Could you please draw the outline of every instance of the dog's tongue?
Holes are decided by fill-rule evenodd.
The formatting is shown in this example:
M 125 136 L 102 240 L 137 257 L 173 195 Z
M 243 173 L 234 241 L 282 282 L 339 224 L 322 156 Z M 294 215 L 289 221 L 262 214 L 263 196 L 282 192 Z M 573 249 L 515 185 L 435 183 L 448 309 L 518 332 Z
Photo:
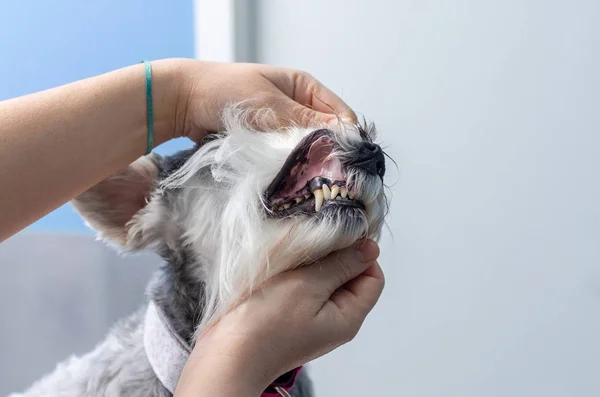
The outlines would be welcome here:
M 344 169 L 340 161 L 334 156 L 329 157 L 333 150 L 333 145 L 327 138 L 322 137 L 312 144 L 307 155 L 305 163 L 300 163 L 293 167 L 290 174 L 297 178 L 295 185 L 282 195 L 290 197 L 304 188 L 310 180 L 318 176 L 329 179 L 333 181 L 346 179 Z

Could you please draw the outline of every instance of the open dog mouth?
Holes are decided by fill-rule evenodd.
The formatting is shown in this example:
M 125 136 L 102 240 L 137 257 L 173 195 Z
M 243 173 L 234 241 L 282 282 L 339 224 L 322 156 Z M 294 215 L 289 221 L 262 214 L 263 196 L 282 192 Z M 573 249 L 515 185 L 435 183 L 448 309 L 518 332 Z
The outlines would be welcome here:
M 363 203 L 354 200 L 355 196 L 347 182 L 347 172 L 341 161 L 334 155 L 334 144 L 329 130 L 317 130 L 305 137 L 297 146 L 288 157 L 282 168 L 265 192 L 265 199 L 268 210 L 275 216 L 284 216 L 301 213 L 308 214 L 320 212 L 327 208 L 351 207 L 364 209 Z

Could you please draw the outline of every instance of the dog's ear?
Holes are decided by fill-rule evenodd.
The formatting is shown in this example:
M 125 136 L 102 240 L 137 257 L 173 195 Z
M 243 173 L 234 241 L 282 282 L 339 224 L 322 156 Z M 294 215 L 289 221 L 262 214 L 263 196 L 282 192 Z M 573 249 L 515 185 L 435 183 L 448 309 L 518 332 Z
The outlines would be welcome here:
M 127 167 L 122 169 L 78 196 L 72 202 L 74 208 L 84 219 L 89 226 L 96 231 L 103 240 L 117 245 L 126 250 L 140 249 L 148 244 L 148 238 L 143 235 L 144 226 L 139 224 L 148 210 L 149 203 L 159 178 L 161 157 L 153 153 L 139 159 Z

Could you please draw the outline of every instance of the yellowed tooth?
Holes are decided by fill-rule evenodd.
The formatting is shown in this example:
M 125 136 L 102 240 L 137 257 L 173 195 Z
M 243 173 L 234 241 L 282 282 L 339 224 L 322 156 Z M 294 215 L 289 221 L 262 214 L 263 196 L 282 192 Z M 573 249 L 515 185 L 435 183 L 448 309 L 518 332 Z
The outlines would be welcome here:
M 331 188 L 331 198 L 333 199 L 337 198 L 340 189 L 337 185 L 333 185 Z
M 323 195 L 325 200 L 329 200 L 332 198 L 331 193 L 331 191 L 328 185 L 324 184 L 322 186 Z
M 302 200 L 303 202 L 302 198 L 297 197 L 299 198 L 295 198 L 295 203 L 297 204 L 301 202 Z
M 324 201 L 324 197 L 323 192 L 321 189 L 318 189 L 313 192 L 313 193 L 315 197 L 315 211 L 318 212 L 322 207 Z
M 334 199 L 337 200 L 342 200 L 342 197 L 338 196 Z
M 352 200 L 354 200 L 354 196 L 355 197 L 353 193 L 349 191 L 348 192 L 348 198 Z
M 291 203 L 287 203 L 283 205 L 284 210 L 285 209 L 289 209 L 291 205 Z
M 310 194 L 305 194 L 304 197 L 305 199 L 309 199 L 311 197 Z
M 341 196 L 342 198 L 346 198 L 348 193 L 346 187 L 342 187 L 340 191 Z

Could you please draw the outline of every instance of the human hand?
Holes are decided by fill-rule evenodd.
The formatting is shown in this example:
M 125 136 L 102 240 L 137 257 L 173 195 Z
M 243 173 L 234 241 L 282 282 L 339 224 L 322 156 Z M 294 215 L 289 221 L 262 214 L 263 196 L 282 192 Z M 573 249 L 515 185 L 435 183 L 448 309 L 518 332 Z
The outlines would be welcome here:
M 278 275 L 256 290 L 252 296 L 227 314 L 200 336 L 180 379 L 175 396 L 198 395 L 199 390 L 211 395 L 259 395 L 271 382 L 284 373 L 326 353 L 353 339 L 368 314 L 376 303 L 384 287 L 384 276 L 376 260 L 379 254 L 379 248 L 373 241 L 369 240 L 358 245 L 332 254 L 315 264 Z
M 210 132 L 217 132 L 222 128 L 220 116 L 222 111 L 228 104 L 246 101 L 253 108 L 269 108 L 273 110 L 275 119 L 269 120 L 277 126 L 295 123 L 302 126 L 307 126 L 314 123 L 332 123 L 339 117 L 356 122 L 356 115 L 340 98 L 309 74 L 296 70 L 261 64 L 223 63 L 178 59 L 174 60 L 156 61 L 161 66 L 167 64 L 174 74 L 177 84 L 170 84 L 171 88 L 178 90 L 174 106 L 175 122 L 175 136 L 186 136 L 197 141 Z

